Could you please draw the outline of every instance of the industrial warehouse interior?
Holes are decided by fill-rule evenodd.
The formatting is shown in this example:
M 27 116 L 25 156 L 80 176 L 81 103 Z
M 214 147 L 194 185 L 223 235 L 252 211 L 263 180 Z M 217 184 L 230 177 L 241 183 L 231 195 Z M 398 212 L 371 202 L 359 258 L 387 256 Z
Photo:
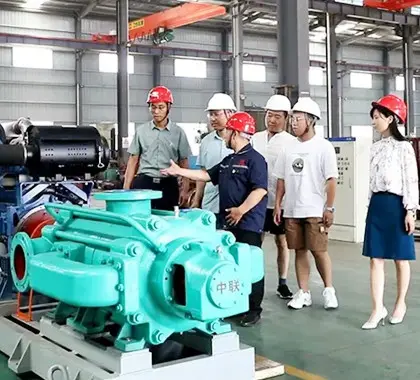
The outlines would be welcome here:
M 420 0 L 0 0 L 0 220 L 0 380 L 173 380 L 227 380 L 282 379 L 327 380 L 419 379 L 420 299 L 416 291 L 420 280 L 420 265 L 415 261 L 420 233 L 418 221 L 420 157 L 419 107 L 420 67 Z M 321 199 L 320 214 L 301 214 L 295 209 L 316 207 Z

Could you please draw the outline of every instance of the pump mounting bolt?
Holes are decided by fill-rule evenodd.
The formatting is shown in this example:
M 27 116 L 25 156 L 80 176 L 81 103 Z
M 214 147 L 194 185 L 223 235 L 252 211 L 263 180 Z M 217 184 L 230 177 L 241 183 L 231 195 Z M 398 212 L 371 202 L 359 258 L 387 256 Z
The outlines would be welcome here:
M 161 228 L 162 226 L 161 222 L 158 220 L 150 220 L 148 223 L 148 227 L 151 231 L 155 231 Z
M 120 271 L 122 268 L 122 264 L 120 263 L 116 263 L 114 267 L 115 267 L 116 270 Z
M 208 324 L 208 329 L 211 331 L 215 331 L 220 325 L 221 324 L 217 321 L 213 321 Z
M 141 313 L 137 313 L 135 314 L 134 314 L 133 318 L 133 322 L 136 323 L 140 323 L 143 319 L 143 315 Z
M 164 334 L 158 330 L 157 330 L 153 333 L 153 337 L 156 342 L 159 343 L 163 342 L 164 338 Z
M 235 243 L 235 239 L 233 235 L 229 234 L 225 234 L 222 241 L 224 245 L 230 246 L 234 244 Z
M 202 217 L 202 223 L 205 225 L 212 225 L 210 224 L 214 223 L 215 219 L 214 215 L 205 213 Z

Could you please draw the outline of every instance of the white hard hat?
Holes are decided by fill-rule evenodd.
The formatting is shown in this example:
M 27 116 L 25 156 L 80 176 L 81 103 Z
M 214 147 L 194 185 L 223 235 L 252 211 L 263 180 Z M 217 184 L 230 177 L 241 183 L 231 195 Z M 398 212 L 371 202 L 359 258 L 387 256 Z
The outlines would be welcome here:
M 292 111 L 295 112 L 302 112 L 310 114 L 318 118 L 319 120 L 321 117 L 321 111 L 319 105 L 309 97 L 301 97 L 293 107 Z
M 270 97 L 267 102 L 265 108 L 266 110 L 279 111 L 290 112 L 291 110 L 291 103 L 290 101 L 286 96 L 277 94 Z
M 208 105 L 206 109 L 206 111 L 215 110 L 232 110 L 236 111 L 237 110 L 233 100 L 228 94 L 222 93 L 215 93 L 211 98 L 208 103 Z

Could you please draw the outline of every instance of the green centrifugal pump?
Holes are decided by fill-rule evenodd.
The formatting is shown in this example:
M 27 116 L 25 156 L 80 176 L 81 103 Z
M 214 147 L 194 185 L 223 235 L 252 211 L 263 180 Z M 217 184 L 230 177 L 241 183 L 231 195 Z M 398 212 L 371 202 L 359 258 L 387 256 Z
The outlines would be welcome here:
M 144 190 L 136 191 L 118 191 L 95 193 L 95 199 L 106 201 L 106 210 L 88 208 L 63 204 L 45 204 L 46 210 L 55 218 L 56 224 L 44 227 L 41 238 L 31 238 L 25 233 L 17 233 L 13 239 L 11 255 L 12 276 L 16 287 L 22 293 L 31 289 L 59 301 L 58 305 L 51 315 L 55 322 L 68 325 L 87 336 L 105 334 L 120 351 L 132 351 L 163 343 L 173 334 L 195 329 L 208 334 L 220 334 L 232 331 L 230 324 L 223 322 L 224 318 L 245 312 L 250 308 L 248 299 L 252 285 L 264 277 L 263 253 L 261 249 L 237 242 L 231 232 L 215 230 L 215 214 L 198 209 L 171 211 L 151 210 L 151 199 L 161 198 L 161 192 Z

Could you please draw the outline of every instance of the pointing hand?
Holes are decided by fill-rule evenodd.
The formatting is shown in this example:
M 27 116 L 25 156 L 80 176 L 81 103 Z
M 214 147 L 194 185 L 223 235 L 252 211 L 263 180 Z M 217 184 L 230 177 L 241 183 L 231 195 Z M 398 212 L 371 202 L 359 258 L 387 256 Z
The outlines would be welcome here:
M 175 176 L 179 174 L 179 170 L 180 168 L 172 159 L 171 162 L 170 160 L 171 166 L 165 169 L 162 169 L 160 170 L 161 174 L 162 174 L 166 176 Z

